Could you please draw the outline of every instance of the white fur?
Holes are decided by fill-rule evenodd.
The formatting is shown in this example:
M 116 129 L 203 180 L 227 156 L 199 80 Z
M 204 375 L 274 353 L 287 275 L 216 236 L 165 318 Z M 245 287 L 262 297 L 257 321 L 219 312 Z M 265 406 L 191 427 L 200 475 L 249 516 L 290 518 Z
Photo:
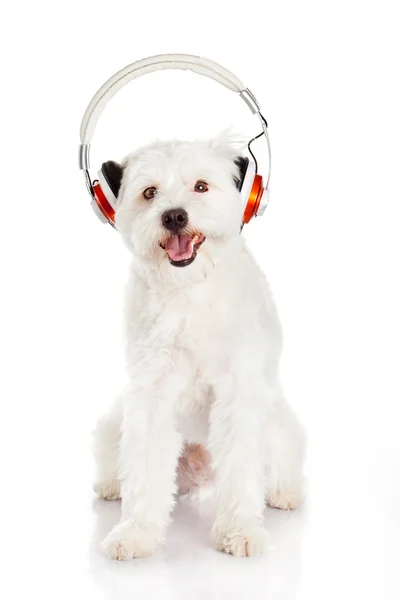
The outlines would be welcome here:
M 239 556 L 258 554 L 264 550 L 263 510 L 265 502 L 280 508 L 294 508 L 301 500 L 302 467 L 305 443 L 302 428 L 286 402 L 279 379 L 278 366 L 281 349 L 281 331 L 275 307 L 265 278 L 247 248 L 240 230 L 243 207 L 232 177 L 237 174 L 234 159 L 237 153 L 229 140 L 222 138 L 209 142 L 178 142 L 158 143 L 144 148 L 126 158 L 116 218 L 117 225 L 133 257 L 126 297 L 127 362 L 130 382 L 111 413 L 99 424 L 95 441 L 98 470 L 97 492 L 104 498 L 117 498 L 121 481 L 122 512 L 121 521 L 101 544 L 106 555 L 118 560 L 150 555 L 164 540 L 176 492 L 176 466 L 184 441 L 204 444 L 210 452 L 214 474 L 217 512 L 213 533 L 217 549 Z M 161 215 L 169 208 L 185 208 L 189 216 L 189 225 L 204 234 L 206 239 L 193 263 L 186 267 L 173 267 L 158 242 L 166 234 L 161 225 Z M 192 190 L 197 179 L 208 181 L 209 191 L 201 195 Z M 156 185 L 158 195 L 150 202 L 141 196 L 144 188 Z

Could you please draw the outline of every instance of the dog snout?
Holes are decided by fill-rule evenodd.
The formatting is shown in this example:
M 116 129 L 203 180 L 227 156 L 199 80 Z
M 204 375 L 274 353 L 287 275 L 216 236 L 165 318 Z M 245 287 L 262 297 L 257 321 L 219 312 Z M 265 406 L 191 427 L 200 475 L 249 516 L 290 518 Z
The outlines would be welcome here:
M 185 228 L 188 222 L 188 215 L 186 211 L 181 208 L 176 209 L 172 209 L 165 212 L 162 216 L 162 223 L 164 227 L 170 231 L 177 232 Z

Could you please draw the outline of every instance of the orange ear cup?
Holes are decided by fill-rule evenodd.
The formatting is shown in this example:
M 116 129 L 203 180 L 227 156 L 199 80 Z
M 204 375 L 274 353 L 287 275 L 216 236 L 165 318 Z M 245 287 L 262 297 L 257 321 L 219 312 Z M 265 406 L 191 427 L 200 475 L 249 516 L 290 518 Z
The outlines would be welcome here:
M 115 211 L 111 205 L 108 201 L 99 183 L 95 183 L 93 186 L 93 191 L 95 195 L 95 200 L 99 208 L 108 221 L 114 224 Z
M 264 190 L 262 176 L 256 174 L 245 210 L 243 218 L 243 223 L 248 224 L 252 217 L 256 215 L 259 207 Z

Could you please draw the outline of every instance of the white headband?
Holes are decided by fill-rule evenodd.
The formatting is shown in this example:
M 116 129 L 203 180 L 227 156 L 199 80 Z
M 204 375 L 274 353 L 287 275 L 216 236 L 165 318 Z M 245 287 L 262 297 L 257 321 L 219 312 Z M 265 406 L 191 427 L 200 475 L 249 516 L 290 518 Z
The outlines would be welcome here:
M 257 114 L 261 122 L 268 145 L 269 161 L 269 170 L 265 188 L 268 188 L 271 164 L 271 154 L 267 128 L 265 120 L 261 114 L 259 105 L 253 94 L 242 83 L 237 77 L 228 70 L 211 60 L 191 55 L 181 54 L 158 55 L 137 61 L 129 65 L 115 74 L 99 89 L 90 102 L 86 110 L 81 123 L 80 134 L 81 142 L 79 156 L 79 166 L 85 173 L 89 190 L 91 194 L 91 183 L 88 171 L 90 164 L 89 158 L 90 150 L 90 143 L 97 123 L 105 106 L 114 95 L 123 87 L 132 80 L 154 71 L 166 69 L 178 69 L 191 70 L 199 74 L 213 79 L 233 91 L 239 94 L 249 107 L 253 114 Z

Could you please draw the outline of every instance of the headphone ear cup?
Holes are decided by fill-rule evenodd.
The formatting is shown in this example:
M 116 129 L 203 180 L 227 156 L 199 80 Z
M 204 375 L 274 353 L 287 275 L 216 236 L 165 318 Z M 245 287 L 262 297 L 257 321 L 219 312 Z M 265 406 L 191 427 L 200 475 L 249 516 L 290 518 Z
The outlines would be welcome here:
M 93 191 L 95 196 L 94 200 L 98 210 L 96 211 L 98 215 L 102 214 L 105 220 L 114 226 L 114 220 L 118 194 L 120 189 L 123 173 L 122 167 L 117 163 L 113 161 L 108 161 L 103 163 L 101 169 L 98 173 L 99 180 L 93 184 Z
M 251 161 L 246 157 L 239 156 L 234 160 L 239 169 L 239 178 L 235 177 L 235 183 L 237 188 L 241 193 L 241 197 L 244 209 L 242 222 L 245 224 L 249 223 L 252 218 L 258 214 L 263 214 L 260 210 L 261 199 L 263 195 L 264 190 L 262 177 L 256 173 L 256 167 L 255 162 Z
M 259 214 L 263 214 L 260 211 L 261 200 L 263 196 L 264 190 L 263 180 L 261 175 L 255 174 L 249 182 L 251 185 L 250 193 L 247 197 L 247 201 L 243 217 L 243 223 L 248 223 L 251 219 Z
M 245 157 L 236 157 L 235 163 L 239 167 L 240 178 L 237 182 L 237 187 L 241 193 L 241 197 L 243 208 L 243 223 L 248 223 L 252 217 L 256 215 L 260 200 L 259 189 L 262 182 L 262 177 L 256 174 L 256 163 Z

